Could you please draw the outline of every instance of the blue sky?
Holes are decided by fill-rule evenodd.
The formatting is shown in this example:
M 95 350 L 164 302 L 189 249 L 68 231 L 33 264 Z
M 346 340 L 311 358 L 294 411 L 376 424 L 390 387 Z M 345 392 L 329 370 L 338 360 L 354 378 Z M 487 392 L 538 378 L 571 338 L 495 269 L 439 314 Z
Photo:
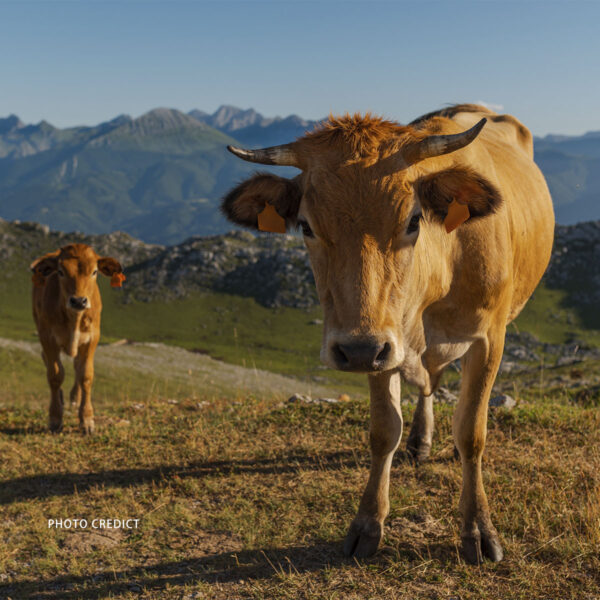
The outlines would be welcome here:
M 447 103 L 484 101 L 518 117 L 539 136 L 551 132 L 574 134 L 600 129 L 600 2 L 546 2 L 427 1 L 411 2 L 343 1 L 194 2 L 166 1 L 0 1 L 0 116 L 16 113 L 27 123 L 45 119 L 58 126 L 97 123 L 123 113 L 137 116 L 157 106 L 214 111 L 221 103 L 254 108 L 268 116 L 294 114 L 317 119 L 331 112 L 372 111 L 404 122 Z

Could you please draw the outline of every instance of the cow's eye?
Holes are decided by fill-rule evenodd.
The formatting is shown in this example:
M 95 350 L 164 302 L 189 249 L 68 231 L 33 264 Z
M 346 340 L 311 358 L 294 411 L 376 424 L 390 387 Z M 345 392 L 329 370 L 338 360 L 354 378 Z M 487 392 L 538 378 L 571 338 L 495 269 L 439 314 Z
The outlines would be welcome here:
M 64 276 L 64 272 L 63 270 L 59 268 L 58 271 L 59 276 L 62 277 Z
M 299 220 L 298 223 L 299 226 L 302 230 L 303 235 L 306 237 L 314 238 L 314 234 L 310 226 L 307 221 L 303 220 Z
M 418 231 L 420 223 L 422 216 L 419 212 L 418 214 L 413 215 L 410 220 L 406 230 L 408 234 Z
M 96 276 L 98 271 L 96 270 L 94 270 L 92 274 L 92 277 Z

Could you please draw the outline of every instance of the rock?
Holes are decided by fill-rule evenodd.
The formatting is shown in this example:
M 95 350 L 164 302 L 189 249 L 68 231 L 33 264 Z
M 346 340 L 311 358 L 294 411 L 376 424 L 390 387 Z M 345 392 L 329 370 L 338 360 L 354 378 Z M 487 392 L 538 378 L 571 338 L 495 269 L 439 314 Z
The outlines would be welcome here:
M 346 402 L 350 401 L 350 398 L 348 394 L 343 393 L 338 397 L 338 401 L 342 402 Z
M 289 403 L 300 402 L 308 404 L 333 404 L 342 401 L 342 396 L 345 396 L 349 400 L 348 396 L 344 394 L 337 398 L 329 398 L 323 397 L 314 399 L 307 395 L 297 394 L 293 394 L 288 400 Z
M 489 404 L 490 407 L 497 408 L 501 407 L 509 410 L 515 407 L 517 403 L 512 397 L 506 394 L 502 394 L 490 399 Z
M 288 397 L 288 402 L 292 403 L 295 402 L 304 402 L 308 403 L 312 402 L 312 398 L 310 396 L 299 394 L 293 394 L 289 399 Z
M 499 373 L 510 373 L 515 372 L 521 370 L 521 367 L 516 362 L 507 360 L 503 358 L 500 365 L 499 369 Z
M 579 363 L 583 360 L 581 356 L 576 356 L 570 355 L 572 356 L 562 356 L 557 358 L 555 365 L 557 367 Z
M 458 401 L 458 397 L 454 394 L 444 387 L 440 387 L 435 393 L 435 398 L 440 402 L 451 404 L 456 404 Z

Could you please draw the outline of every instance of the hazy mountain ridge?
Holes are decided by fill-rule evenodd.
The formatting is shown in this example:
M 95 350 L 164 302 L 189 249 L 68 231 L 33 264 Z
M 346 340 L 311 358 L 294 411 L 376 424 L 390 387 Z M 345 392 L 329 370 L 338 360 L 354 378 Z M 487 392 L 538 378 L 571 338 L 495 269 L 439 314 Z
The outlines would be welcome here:
M 230 135 L 248 146 L 262 146 L 275 145 L 289 142 L 301 136 L 307 131 L 311 130 L 317 125 L 319 121 L 306 120 L 296 115 L 290 115 L 284 118 L 280 117 L 267 118 L 253 109 L 242 109 L 228 105 L 222 105 L 211 115 L 199 110 L 192 110 L 188 114 L 199 121 Z
M 149 241 L 173 242 L 197 233 L 217 233 L 227 228 L 214 202 L 229 188 L 231 182 L 246 176 L 254 169 L 226 152 L 226 146 L 235 140 L 179 111 L 171 109 L 156 109 L 136 119 L 121 117 L 93 128 L 54 129 L 34 147 L 27 137 L 21 139 L 21 146 L 0 160 L 0 216 L 10 219 L 31 220 L 49 224 L 53 229 L 79 230 L 95 234 L 122 228 Z M 45 128 L 33 125 L 40 136 Z M 5 137 L 0 135 L 0 148 Z
M 211 115 L 197 109 L 188 113 L 166 108 L 155 109 L 135 119 L 125 114 L 98 125 L 59 129 L 43 121 L 35 125 L 24 124 L 15 114 L 0 120 L 0 216 L 9 219 L 29 220 L 46 223 L 55 229 L 100 233 L 120 229 L 151 242 L 175 243 L 194 235 L 220 234 L 230 228 L 218 211 L 218 199 L 232 186 L 258 168 L 230 155 L 225 148 L 230 143 L 251 147 L 272 145 L 291 141 L 318 123 L 295 116 L 267 118 L 252 109 L 243 110 L 232 106 L 222 106 Z M 535 140 L 536 160 L 546 176 L 554 201 L 558 222 L 566 224 L 600 218 L 600 131 L 578 136 L 549 135 Z M 285 176 L 292 173 L 292 169 L 273 169 Z

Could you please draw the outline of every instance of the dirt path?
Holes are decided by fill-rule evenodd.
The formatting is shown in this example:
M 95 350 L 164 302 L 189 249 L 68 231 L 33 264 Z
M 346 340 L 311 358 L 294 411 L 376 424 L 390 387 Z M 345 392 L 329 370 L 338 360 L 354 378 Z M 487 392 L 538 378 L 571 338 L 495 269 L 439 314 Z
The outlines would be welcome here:
M 314 383 L 272 373 L 267 371 L 239 366 L 215 360 L 209 356 L 188 351 L 182 348 L 156 343 L 125 343 L 99 346 L 96 353 L 95 364 L 97 374 L 109 371 L 132 370 L 144 376 L 166 379 L 199 388 L 207 394 L 227 391 L 237 391 L 265 395 L 279 395 L 288 397 L 295 393 L 306 394 L 314 396 L 332 396 L 332 391 Z M 0 338 L 0 348 L 16 350 L 39 356 L 41 349 L 38 343 Z M 65 356 L 65 368 L 71 360 Z

